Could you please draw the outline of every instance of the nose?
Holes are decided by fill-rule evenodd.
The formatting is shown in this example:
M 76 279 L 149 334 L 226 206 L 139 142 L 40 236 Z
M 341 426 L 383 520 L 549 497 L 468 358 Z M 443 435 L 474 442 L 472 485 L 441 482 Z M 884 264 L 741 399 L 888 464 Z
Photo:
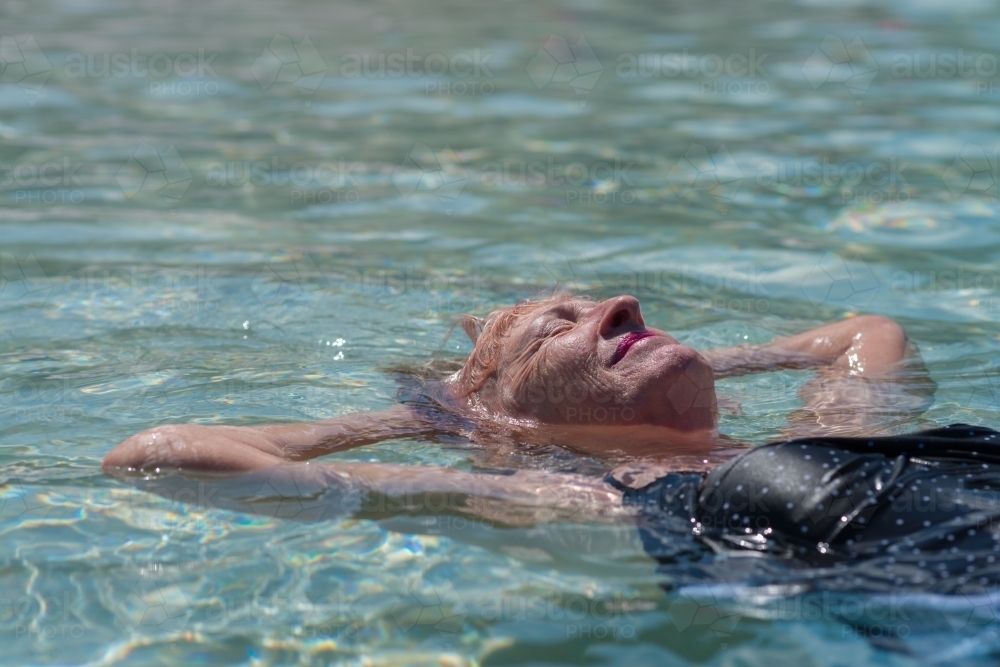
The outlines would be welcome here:
M 603 309 L 599 331 L 602 336 L 609 338 L 634 329 L 644 327 L 644 322 L 641 315 L 639 302 L 635 297 L 628 295 L 623 295 L 606 300 L 602 305 Z

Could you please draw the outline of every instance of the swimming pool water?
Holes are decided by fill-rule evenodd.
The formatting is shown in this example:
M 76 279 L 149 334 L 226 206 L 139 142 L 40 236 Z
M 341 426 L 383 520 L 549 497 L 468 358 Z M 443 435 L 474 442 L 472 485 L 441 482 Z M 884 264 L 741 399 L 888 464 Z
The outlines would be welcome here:
M 938 389 L 926 421 L 1000 425 L 997 157 L 999 11 L 990 2 L 880 2 L 658 3 L 587 0 L 522 4 L 257 2 L 140 2 L 35 0 L 0 6 L 0 542 L 0 630 L 7 664 L 549 664 L 913 664 L 923 662 L 993 662 L 997 649 L 997 591 L 962 599 L 860 595 L 833 599 L 718 584 L 666 593 L 633 525 L 561 521 L 509 528 L 446 515 L 381 522 L 353 519 L 312 523 L 251 515 L 139 492 L 101 474 L 98 462 L 114 444 L 150 425 L 184 421 L 237 424 L 320 418 L 392 405 L 398 387 L 386 369 L 436 354 L 454 320 L 560 287 L 605 296 L 628 291 L 641 299 L 645 320 L 698 347 L 761 341 L 863 311 L 897 318 L 918 344 Z M 394 440 L 333 458 L 473 467 L 503 465 L 598 471 L 602 465 L 557 452 L 496 454 L 467 446 Z M 755 444 L 777 436 L 806 374 L 789 372 L 723 381 L 719 392 L 739 400 L 743 412 L 723 416 L 723 431 Z M 470 347 L 455 334 L 443 352 L 460 356 Z

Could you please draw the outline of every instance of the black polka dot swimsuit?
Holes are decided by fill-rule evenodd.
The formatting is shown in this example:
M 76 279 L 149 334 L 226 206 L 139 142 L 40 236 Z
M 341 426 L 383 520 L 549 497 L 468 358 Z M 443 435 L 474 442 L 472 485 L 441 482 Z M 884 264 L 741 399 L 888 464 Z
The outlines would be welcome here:
M 808 438 L 768 444 L 746 452 L 703 476 L 695 474 L 670 474 L 638 490 L 623 488 L 625 503 L 642 507 L 641 527 L 646 548 L 680 583 L 714 578 L 710 555 L 722 552 L 769 558 L 727 562 L 728 570 L 742 570 L 751 578 L 788 579 L 791 571 L 832 588 L 867 588 L 953 593 L 970 587 L 1000 583 L 1000 433 L 990 429 L 960 424 L 901 436 L 866 438 Z M 784 561 L 783 567 L 775 569 L 775 561 Z

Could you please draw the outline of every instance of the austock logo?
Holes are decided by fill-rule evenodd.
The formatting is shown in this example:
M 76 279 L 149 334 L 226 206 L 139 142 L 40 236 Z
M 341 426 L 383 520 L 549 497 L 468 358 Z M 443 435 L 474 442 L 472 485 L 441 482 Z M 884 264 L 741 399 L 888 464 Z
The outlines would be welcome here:
M 974 408 L 978 407 L 996 410 L 1000 407 L 1000 367 L 995 361 L 986 363 L 969 360 L 958 374 L 965 384 L 964 393 L 967 397 L 964 403 L 966 407 Z
M 296 251 L 279 251 L 274 253 L 251 282 L 250 288 L 259 303 L 265 307 L 296 302 L 311 303 L 321 299 L 328 299 L 333 302 L 344 297 L 362 297 L 369 301 L 406 295 L 411 297 L 411 306 L 420 304 L 435 311 L 469 312 L 481 309 L 491 302 L 481 295 L 487 294 L 492 280 L 491 273 L 477 268 L 470 271 L 429 269 L 423 266 L 402 265 L 387 269 L 357 270 L 329 265 L 320 258 Z M 328 339 L 334 342 L 335 336 Z
M 231 376 L 208 375 L 191 368 L 178 368 L 175 357 L 169 352 L 155 348 L 138 352 L 133 360 L 123 365 L 122 371 L 126 378 L 117 384 L 115 391 L 119 396 L 112 402 L 112 408 L 133 416 L 139 416 L 144 423 L 168 421 L 183 422 L 199 415 L 215 413 L 259 390 L 274 391 L 267 383 Z M 249 331 L 248 325 L 237 330 Z
M 842 624 L 841 636 L 874 640 L 887 639 L 906 640 L 919 622 L 926 631 L 948 629 L 956 632 L 991 619 L 995 625 L 995 619 L 982 599 L 943 601 L 948 610 L 921 610 L 917 599 L 894 593 L 889 595 L 824 591 L 811 591 L 804 584 L 788 584 L 771 589 L 767 587 L 757 588 L 724 582 L 683 588 L 675 597 L 667 610 L 675 627 L 682 632 L 710 632 L 724 649 L 743 618 L 751 618 L 790 622 L 808 622 L 825 621 Z
M 745 618 L 790 622 L 807 622 L 826 621 L 841 624 L 841 638 L 887 641 L 904 648 L 908 639 L 944 634 L 951 638 L 980 639 L 992 645 L 998 637 L 997 611 L 1000 607 L 1000 598 L 995 585 L 976 584 L 964 587 L 962 591 L 953 595 L 923 593 L 914 595 L 898 593 L 846 593 L 822 590 L 810 591 L 801 584 L 784 586 L 774 591 L 723 583 L 683 588 L 667 608 L 675 628 L 682 632 L 711 632 L 724 648 L 741 620 Z M 927 656 L 931 663 L 948 662 L 949 647 Z
M 189 408 L 192 397 L 191 385 L 181 372 L 170 370 L 172 364 L 156 349 L 140 351 L 125 370 L 129 378 L 128 386 L 117 390 L 121 395 L 114 403 L 115 409 L 124 409 L 130 412 L 141 411 L 157 419 L 166 418 L 186 418 L 190 416 Z
M 261 487 L 250 500 L 249 510 L 260 517 L 289 520 L 311 523 L 324 519 L 351 513 L 361 506 L 361 500 L 350 494 L 337 498 L 328 493 L 322 481 L 313 479 L 309 472 L 296 464 L 288 466 L 278 466 L 268 472 Z
M 801 67 L 803 74 L 814 91 L 827 84 L 842 84 L 853 94 L 860 97 L 864 95 L 878 73 L 879 66 L 859 36 L 849 43 L 840 37 L 828 34 Z
M 461 630 L 469 613 L 468 609 L 449 581 L 430 585 L 420 579 L 411 580 L 407 590 L 392 607 L 391 614 L 399 627 L 405 632 L 433 632 L 442 636 L 455 635 Z
M 172 143 L 161 150 L 151 144 L 141 143 L 117 173 L 116 180 L 127 199 L 135 199 L 145 195 L 155 199 L 157 195 L 160 201 L 169 206 L 178 204 L 193 180 L 193 175 Z
M 824 304 L 855 309 L 868 308 L 881 286 L 868 264 L 861 257 L 854 257 L 849 262 L 828 251 L 805 277 L 802 283 L 802 290 L 807 299 L 815 306 Z
M 38 493 L 32 485 L 19 477 L 7 477 L 4 473 L 0 472 L 0 501 L 0 520 L 14 524 L 20 521 L 41 520 L 50 512 L 51 506 L 38 497 Z
M 427 144 L 419 143 L 414 146 L 401 163 L 392 173 L 391 180 L 404 199 L 416 194 L 431 194 L 436 196 L 447 213 L 451 214 L 455 202 L 468 181 L 468 174 L 453 151 L 446 145 L 442 151 L 435 151 Z
M 194 600 L 191 592 L 175 566 L 152 563 L 141 567 L 135 575 L 121 579 L 115 579 L 110 582 L 109 601 L 112 611 L 122 627 L 131 633 L 143 636 L 177 638 L 185 632 L 194 612 Z
M 981 195 L 996 201 L 998 197 L 998 187 L 997 182 L 1000 151 L 997 146 L 989 151 L 979 144 L 967 143 L 959 154 L 943 174 L 943 179 L 950 194 L 955 198 L 966 194 Z
M 42 586 L 30 586 L 28 591 L 9 597 L 0 597 L 0 623 L 9 634 L 12 630 L 12 638 L 24 642 L 37 642 L 42 645 L 66 638 L 81 639 L 87 629 L 83 621 L 84 602 L 77 591 Z
M 686 198 L 690 198 L 700 191 L 706 192 L 723 208 L 732 203 L 744 180 L 743 173 L 723 144 L 712 153 L 705 145 L 694 143 L 686 150 L 684 156 L 675 163 L 667 173 L 667 181 L 677 195 Z
M 51 287 L 50 281 L 33 254 L 29 254 L 22 260 L 18 260 L 16 256 L 8 253 L 0 253 L 0 301 L 9 300 L 19 300 L 26 297 L 41 295 Z
M 603 67 L 584 37 L 579 37 L 575 44 L 570 45 L 565 38 L 551 34 L 529 63 L 527 69 L 529 76 L 539 90 L 553 84 L 565 84 L 578 95 L 586 95 L 594 88 L 603 71 Z
M 593 290 L 599 290 L 604 287 L 604 283 L 589 260 L 585 258 L 572 259 L 561 253 L 550 252 L 527 280 L 527 285 L 541 292 L 568 292 L 574 294 L 583 293 Z
M 15 303 L 20 301 L 24 303 L 34 299 L 45 297 L 53 285 L 32 253 L 21 259 L 10 253 L 0 252 L 0 308 L 18 307 Z M 16 335 L 16 331 L 22 327 L 30 327 L 37 319 L 25 313 L 19 316 L 18 326 L 10 324 L 0 327 L 0 343 Z M 0 397 L 0 403 L 4 398 Z
M 277 84 L 290 85 L 301 93 L 311 95 L 317 91 L 326 75 L 328 68 L 309 38 L 305 36 L 297 43 L 287 36 L 278 34 L 274 37 L 251 67 L 251 73 L 263 90 L 267 91 Z
M 11 424 L 26 423 L 69 424 L 84 418 L 85 409 L 84 398 L 81 388 L 70 378 L 47 375 L 17 375 L 11 374 L 0 378 L 0 408 L 4 413 L 4 419 Z
M 552 591 L 545 595 L 532 595 L 501 593 L 482 597 L 472 601 L 477 617 L 489 623 L 505 622 L 534 623 L 563 626 L 566 638 L 585 639 L 633 639 L 636 635 L 636 614 L 654 609 L 656 605 L 652 601 L 616 592 L 610 595 L 595 595 Z
M 995 642 L 1000 636 L 1000 623 L 998 623 L 998 613 L 1000 613 L 1000 592 L 995 584 L 985 585 L 976 583 L 965 587 L 952 605 L 946 606 L 945 616 L 952 630 L 957 633 L 967 636 L 971 634 L 985 634 Z
M 721 583 L 715 585 L 696 587 L 688 587 L 681 590 L 668 606 L 667 612 L 674 627 L 680 632 L 695 631 L 708 631 L 719 641 L 724 648 L 739 622 L 744 617 L 736 595 L 736 590 L 731 584 Z
M 26 95 L 30 106 L 34 105 L 41 90 L 51 73 L 53 68 L 32 35 L 20 37 L 4 35 L 0 37 L 0 84 L 17 84 Z
M 268 262 L 254 278 L 251 284 L 251 289 L 261 305 L 270 306 L 306 298 L 317 295 L 326 285 L 325 277 L 308 254 L 275 252 Z

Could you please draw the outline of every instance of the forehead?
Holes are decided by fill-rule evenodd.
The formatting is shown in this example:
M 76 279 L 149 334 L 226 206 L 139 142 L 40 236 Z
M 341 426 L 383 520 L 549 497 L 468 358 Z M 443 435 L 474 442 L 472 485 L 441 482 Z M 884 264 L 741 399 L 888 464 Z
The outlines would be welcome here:
M 587 299 L 575 298 L 568 298 L 539 303 L 535 308 L 527 310 L 516 320 L 511 328 L 511 338 L 520 338 L 534 333 L 554 317 L 566 317 L 579 315 L 595 306 L 594 302 Z

